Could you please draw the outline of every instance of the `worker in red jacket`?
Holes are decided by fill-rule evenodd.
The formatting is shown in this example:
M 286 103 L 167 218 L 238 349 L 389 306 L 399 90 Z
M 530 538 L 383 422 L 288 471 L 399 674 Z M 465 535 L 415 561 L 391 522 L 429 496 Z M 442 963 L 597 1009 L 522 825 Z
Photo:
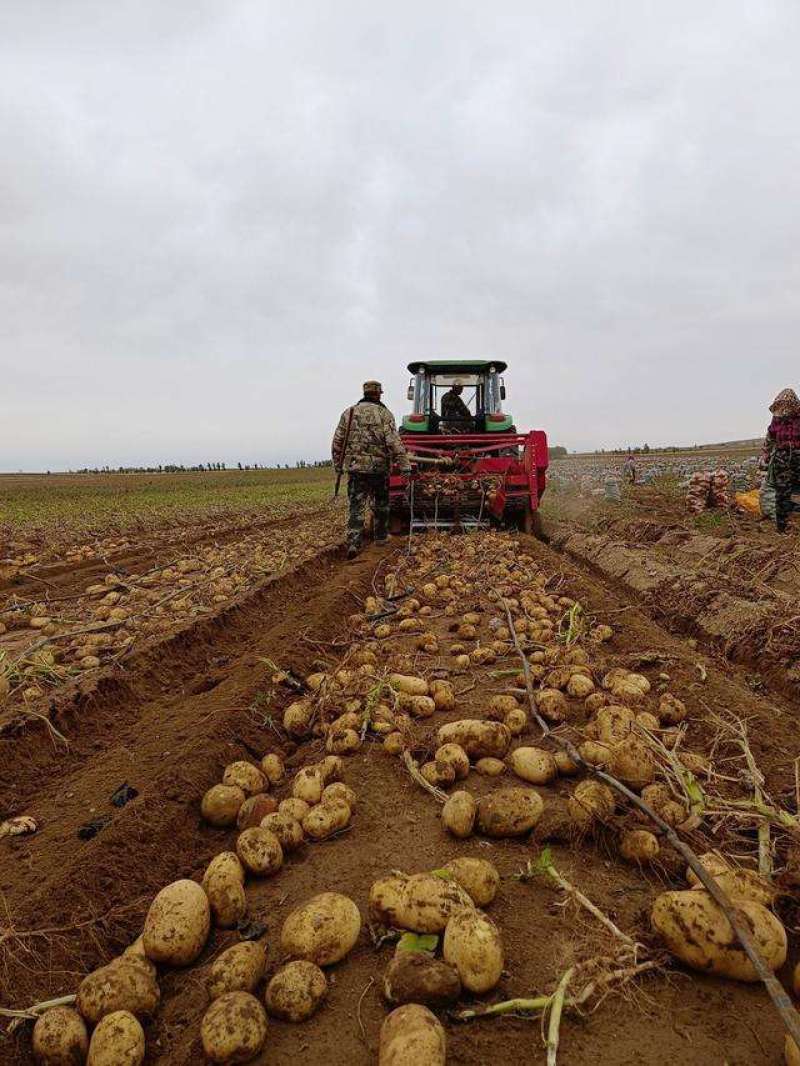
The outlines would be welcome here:
M 786 533 L 788 519 L 793 509 L 792 494 L 800 491 L 800 399 L 793 389 L 787 388 L 779 393 L 770 408 L 773 417 L 766 435 L 763 457 L 768 469 L 768 483 L 774 486 L 776 499 L 776 526 L 779 533 Z

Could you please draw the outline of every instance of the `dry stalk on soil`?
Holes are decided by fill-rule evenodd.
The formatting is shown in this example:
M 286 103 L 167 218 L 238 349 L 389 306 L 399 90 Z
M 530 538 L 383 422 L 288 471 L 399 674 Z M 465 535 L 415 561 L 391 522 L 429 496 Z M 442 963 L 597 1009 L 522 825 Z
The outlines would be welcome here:
M 800 1047 L 800 1017 L 779 981 L 766 964 L 752 935 L 739 910 L 733 906 L 727 894 L 705 868 L 694 851 L 678 836 L 673 827 L 665 821 L 638 795 L 610 774 L 586 762 L 572 743 L 553 732 L 549 724 L 538 712 L 529 665 L 520 641 L 509 606 L 498 592 L 498 597 L 505 607 L 508 625 L 516 649 L 522 663 L 531 714 L 541 728 L 543 735 L 551 738 L 574 762 L 606 784 L 645 814 L 661 831 L 673 848 L 679 852 L 722 911 L 765 987 L 789 1034 Z

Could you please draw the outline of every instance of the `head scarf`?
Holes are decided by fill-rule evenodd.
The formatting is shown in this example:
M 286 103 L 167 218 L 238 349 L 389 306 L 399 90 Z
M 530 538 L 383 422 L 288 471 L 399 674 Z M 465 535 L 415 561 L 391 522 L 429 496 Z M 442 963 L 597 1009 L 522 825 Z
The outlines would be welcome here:
M 770 407 L 771 413 L 780 418 L 800 415 L 800 399 L 792 388 L 786 388 L 779 393 Z

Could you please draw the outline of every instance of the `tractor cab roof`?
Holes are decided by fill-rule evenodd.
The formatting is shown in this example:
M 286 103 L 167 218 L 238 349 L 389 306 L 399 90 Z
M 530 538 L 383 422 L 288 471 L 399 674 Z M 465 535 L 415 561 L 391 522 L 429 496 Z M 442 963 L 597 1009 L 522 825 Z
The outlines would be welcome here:
M 497 373 L 503 373 L 507 368 L 507 364 L 501 361 L 493 360 L 424 360 L 410 363 L 407 368 L 413 375 L 423 371 L 431 375 L 448 374 L 477 374 L 486 373 L 492 367 Z

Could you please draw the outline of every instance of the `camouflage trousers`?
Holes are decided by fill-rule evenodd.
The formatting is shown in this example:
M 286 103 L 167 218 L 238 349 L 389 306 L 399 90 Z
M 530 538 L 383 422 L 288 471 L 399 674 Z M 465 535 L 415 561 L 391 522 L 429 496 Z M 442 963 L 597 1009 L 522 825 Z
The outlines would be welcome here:
M 389 514 L 389 473 L 357 473 L 351 472 L 348 477 L 348 506 L 347 539 L 348 547 L 359 547 L 362 539 L 367 505 L 371 500 L 374 519 L 374 533 L 376 540 L 385 537 L 387 533 Z
M 800 492 L 800 449 L 784 448 L 776 448 L 770 463 L 770 478 L 775 489 L 776 507 L 776 524 L 779 529 L 785 528 L 789 516 L 793 511 L 792 496 L 793 492 Z

